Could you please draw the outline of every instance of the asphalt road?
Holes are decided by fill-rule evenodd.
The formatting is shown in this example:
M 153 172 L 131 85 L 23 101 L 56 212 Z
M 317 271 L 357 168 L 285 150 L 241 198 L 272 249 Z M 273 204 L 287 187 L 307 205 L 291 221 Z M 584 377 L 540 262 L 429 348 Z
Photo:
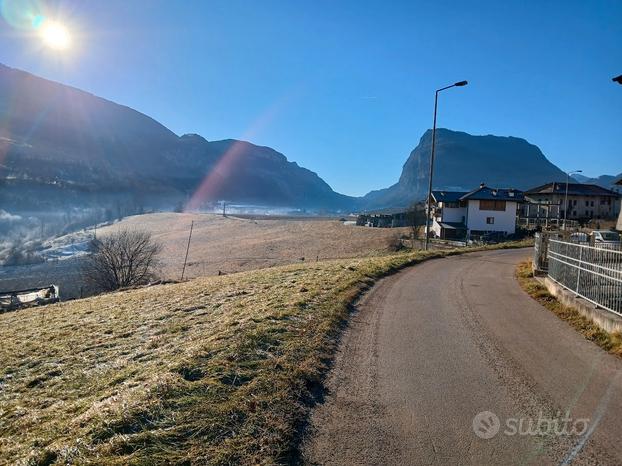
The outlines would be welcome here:
M 622 464 L 622 361 L 598 348 L 523 292 L 514 278 L 515 265 L 529 254 L 527 250 L 505 250 L 457 256 L 425 262 L 381 281 L 361 302 L 342 338 L 333 369 L 328 377 L 326 398 L 313 412 L 303 450 L 306 463 L 340 465 L 379 464 L 500 464 Z

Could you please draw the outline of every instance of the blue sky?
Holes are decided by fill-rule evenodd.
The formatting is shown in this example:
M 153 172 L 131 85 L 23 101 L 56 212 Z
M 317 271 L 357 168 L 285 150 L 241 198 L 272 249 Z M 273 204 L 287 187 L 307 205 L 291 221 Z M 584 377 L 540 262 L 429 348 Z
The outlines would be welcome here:
M 539 146 L 549 159 L 565 170 L 583 169 L 586 175 L 622 173 L 622 86 L 612 83 L 611 78 L 622 73 L 622 0 L 512 1 L 270 1 L 218 1 L 108 0 L 104 2 L 20 0 L 20 4 L 42 10 L 46 16 L 66 24 L 72 35 L 72 48 L 61 52 L 42 48 L 40 39 L 30 31 L 0 23 L 0 62 L 51 79 L 66 83 L 136 109 L 154 118 L 179 134 L 197 132 L 208 139 L 241 138 L 272 147 L 323 177 L 335 190 L 356 196 L 395 183 L 408 155 L 432 121 L 434 89 L 459 80 L 469 79 L 469 86 L 443 92 L 439 109 L 439 126 L 479 134 L 520 136 Z M 17 0 L 0 0 L 5 8 Z

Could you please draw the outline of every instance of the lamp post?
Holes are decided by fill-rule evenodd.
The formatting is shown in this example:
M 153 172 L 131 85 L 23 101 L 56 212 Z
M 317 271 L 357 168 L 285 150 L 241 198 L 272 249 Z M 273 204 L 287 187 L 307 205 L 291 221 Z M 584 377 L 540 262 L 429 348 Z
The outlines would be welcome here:
M 570 175 L 580 173 L 582 173 L 582 170 L 576 170 L 571 172 L 567 172 L 567 177 L 565 191 L 564 212 L 564 217 L 563 226 L 564 232 L 566 229 L 566 225 L 568 206 L 568 188 Z
M 429 184 L 426 205 L 426 217 L 425 240 L 424 250 L 428 250 L 429 242 L 430 218 L 430 202 L 432 189 L 435 148 L 435 138 L 437 114 L 438 98 L 439 92 L 454 87 L 460 87 L 465 86 L 469 83 L 465 80 L 436 90 L 435 94 L 434 115 L 433 123 L 432 144 L 430 162 Z

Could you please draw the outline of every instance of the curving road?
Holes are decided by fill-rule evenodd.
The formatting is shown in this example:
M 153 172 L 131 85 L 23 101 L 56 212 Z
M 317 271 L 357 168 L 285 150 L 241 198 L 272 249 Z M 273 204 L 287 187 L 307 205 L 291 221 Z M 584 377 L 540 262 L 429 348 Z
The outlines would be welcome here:
M 500 464 L 622 464 L 622 360 L 602 351 L 524 293 L 514 279 L 515 265 L 530 254 L 524 249 L 469 254 L 428 261 L 383 280 L 362 300 L 343 337 L 334 366 L 328 378 L 326 399 L 313 412 L 308 437 L 304 442 L 303 453 L 306 463 L 331 465 L 398 464 Z M 475 422 L 479 437 L 474 430 L 474 416 L 485 411 Z

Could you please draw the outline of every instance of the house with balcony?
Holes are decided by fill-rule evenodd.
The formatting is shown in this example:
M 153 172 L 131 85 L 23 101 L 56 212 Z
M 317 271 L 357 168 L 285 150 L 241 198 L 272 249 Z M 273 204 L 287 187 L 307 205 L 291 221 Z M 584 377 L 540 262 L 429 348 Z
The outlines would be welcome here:
M 441 239 L 460 240 L 468 239 L 474 236 L 480 236 L 490 234 L 505 236 L 514 234 L 516 230 L 517 211 L 518 205 L 525 200 L 522 191 L 511 189 L 503 189 L 488 187 L 482 183 L 480 187 L 469 192 L 463 192 L 440 190 L 433 191 L 431 197 L 432 224 L 431 229 L 434 236 Z
M 525 191 L 525 198 L 532 203 L 558 205 L 560 217 L 572 220 L 609 219 L 616 218 L 620 210 L 620 194 L 614 191 L 594 184 L 568 183 L 567 202 L 566 206 L 566 182 L 552 182 Z

